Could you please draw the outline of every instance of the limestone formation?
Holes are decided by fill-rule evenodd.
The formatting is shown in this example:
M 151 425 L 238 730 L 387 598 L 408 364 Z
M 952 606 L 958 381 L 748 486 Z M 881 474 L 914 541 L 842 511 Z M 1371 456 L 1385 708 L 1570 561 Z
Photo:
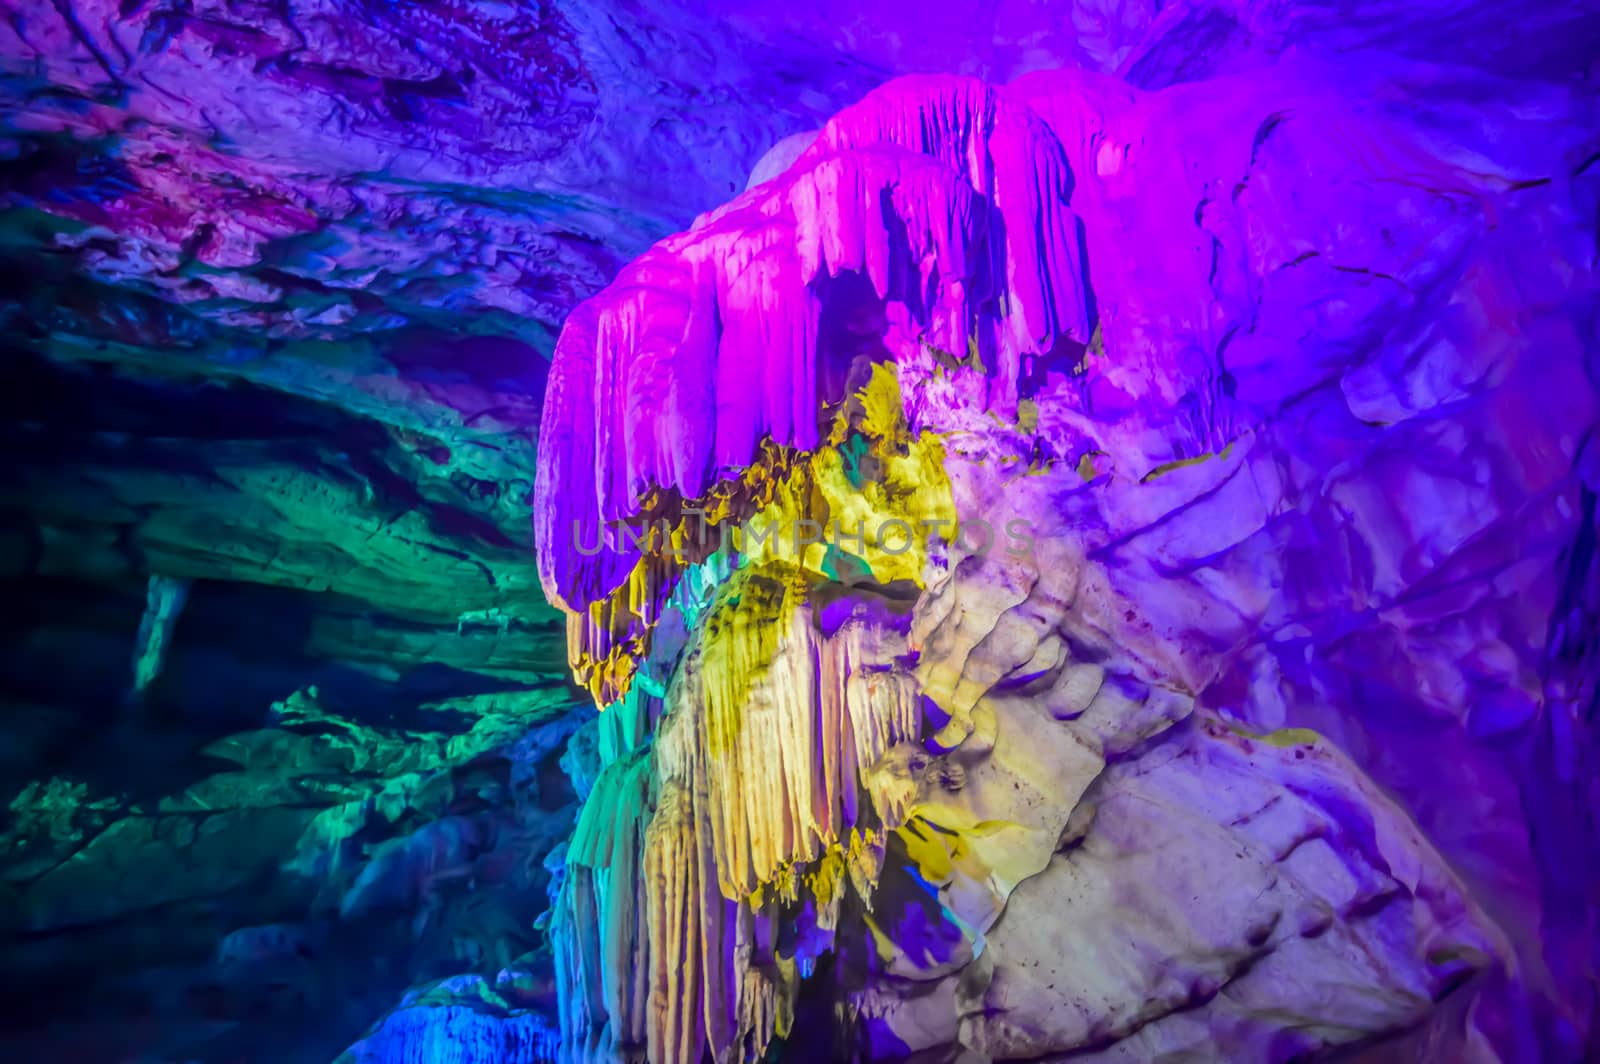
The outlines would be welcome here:
M 1424 606 L 1467 564 L 1501 570 L 1500 594 L 1554 605 L 1560 573 L 1518 565 L 1518 535 L 1543 496 L 1571 523 L 1593 488 L 1543 472 L 1571 468 L 1597 413 L 1579 336 L 1588 272 L 1536 266 L 1548 297 L 1516 320 L 1447 308 L 1494 306 L 1509 219 L 1573 217 L 1568 183 L 1527 197 L 1524 170 L 1555 171 L 1561 147 L 1470 168 L 1432 115 L 1410 116 L 1333 91 L 1323 69 L 1307 63 L 1253 73 L 1251 90 L 1139 92 L 1087 74 L 1037 74 L 1002 87 L 962 78 L 901 79 L 840 113 L 790 165 L 642 256 L 572 318 L 558 343 L 541 433 L 567 445 L 541 452 L 534 510 L 546 593 L 568 611 L 571 663 L 603 707 L 600 775 L 575 832 L 554 919 L 565 1060 L 751 1061 L 796 1038 L 801 1009 L 824 1010 L 835 1055 L 852 1059 L 1276 1059 L 1426 1032 L 1437 1060 L 1515 1052 L 1519 1037 L 1582 999 L 1581 982 L 1544 981 L 1537 891 L 1507 896 L 1471 864 L 1424 774 L 1472 793 L 1485 780 L 1535 780 L 1541 770 L 1489 745 L 1402 760 L 1365 737 L 1394 734 L 1413 699 L 1478 700 L 1512 687 L 1535 645 L 1468 662 L 1442 650 L 1470 645 L 1471 604 Z M 1392 693 L 1359 697 L 1339 663 L 1358 646 L 1399 650 L 1417 638 L 1433 649 L 1423 677 L 1375 659 L 1365 671 Z M 1441 456 L 1456 446 L 1477 472 L 1462 480 Z M 1484 830 L 1531 830 L 1509 809 Z M 1575 103 L 1546 99 L 1552 131 Z

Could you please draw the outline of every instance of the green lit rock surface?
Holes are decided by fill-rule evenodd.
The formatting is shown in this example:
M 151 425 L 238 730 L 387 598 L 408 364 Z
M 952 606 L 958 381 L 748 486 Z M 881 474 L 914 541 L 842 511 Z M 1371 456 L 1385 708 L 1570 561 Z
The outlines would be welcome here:
M 79 631 L 58 620 L 36 625 L 9 651 L 8 667 L 61 654 L 70 635 L 83 658 L 78 671 L 57 673 L 58 704 L 27 707 L 42 723 L 13 737 L 7 771 L 26 771 L 52 756 L 56 774 L 24 782 L 11 799 L 0 843 L 0 888 L 7 977 L 27 986 L 42 1015 L 71 1019 L 75 1042 L 23 1020 L 7 1032 L 25 1059 L 331 1060 L 396 1005 L 409 985 L 476 972 L 488 978 L 515 966 L 530 1001 L 548 992 L 548 968 L 536 924 L 548 903 L 545 858 L 572 827 L 577 797 L 559 764 L 571 732 L 591 713 L 561 681 L 515 681 L 433 666 L 357 668 L 292 657 L 264 624 L 254 661 L 221 652 L 236 636 L 226 625 L 205 623 L 220 600 L 202 584 L 168 663 L 142 700 L 126 699 L 129 642 L 89 638 L 82 625 L 137 616 L 137 598 L 80 612 Z M 271 701 L 259 693 L 298 676 L 316 678 Z M 300 598 L 299 592 L 263 591 L 260 611 Z

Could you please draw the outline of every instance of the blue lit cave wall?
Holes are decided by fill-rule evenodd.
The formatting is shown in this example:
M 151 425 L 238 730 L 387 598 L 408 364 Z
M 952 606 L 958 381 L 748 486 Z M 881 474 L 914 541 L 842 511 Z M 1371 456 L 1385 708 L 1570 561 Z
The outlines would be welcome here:
M 12 0 L 0 22 L 0 427 L 9 457 L 0 480 L 0 1058 L 73 1064 L 1158 1061 L 1599 1061 L 1600 395 L 1600 15 L 1588 4 L 1217 0 L 666 2 Z

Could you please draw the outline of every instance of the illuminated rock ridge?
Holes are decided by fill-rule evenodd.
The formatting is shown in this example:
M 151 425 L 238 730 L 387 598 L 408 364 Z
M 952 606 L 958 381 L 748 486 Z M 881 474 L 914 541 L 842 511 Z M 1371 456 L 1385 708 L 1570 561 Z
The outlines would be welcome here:
M 586 795 L 552 917 L 564 1058 L 571 1060 L 970 1060 L 1286 1060 L 1349 1046 L 1406 1060 L 1576 1060 L 1595 1051 L 1595 715 L 1597 567 L 1594 101 L 1575 92 L 1394 61 L 1372 75 L 1297 61 L 1149 93 L 1085 72 L 1034 73 L 1004 86 L 939 75 L 894 80 L 834 117 L 805 148 L 756 168 L 761 183 L 647 251 L 566 320 L 549 378 L 534 495 L 540 578 L 566 615 L 570 664 L 605 712 L 568 757 Z

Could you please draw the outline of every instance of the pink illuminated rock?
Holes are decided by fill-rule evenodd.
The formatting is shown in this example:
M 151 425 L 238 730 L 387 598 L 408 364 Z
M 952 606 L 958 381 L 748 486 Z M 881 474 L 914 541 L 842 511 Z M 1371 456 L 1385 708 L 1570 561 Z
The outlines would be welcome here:
M 1585 855 L 1596 852 L 1586 775 L 1593 767 L 1591 619 L 1597 403 L 1593 352 L 1594 100 L 1579 91 L 1394 60 L 1360 73 L 1306 58 L 1149 93 L 1092 73 L 1036 73 L 1000 88 L 961 78 L 903 78 L 841 113 L 786 168 L 645 254 L 571 318 L 557 349 L 542 436 L 535 516 L 546 593 L 572 611 L 575 662 L 600 650 L 638 658 L 596 793 L 611 827 L 568 854 L 579 876 L 554 925 L 568 960 L 563 1026 L 572 1059 L 606 1059 L 647 1043 L 658 1059 L 751 1058 L 776 1038 L 804 1044 L 801 983 L 823 963 L 847 1052 L 865 1059 L 1049 1057 L 1265 1059 L 1382 1042 L 1429 1060 L 1579 1058 L 1586 1048 L 1597 900 Z M 892 363 L 906 422 L 940 439 L 950 504 L 963 525 L 1026 529 L 1032 550 L 1002 557 L 960 539 L 927 548 L 906 628 L 870 625 L 862 671 L 921 692 L 920 742 L 878 751 L 828 731 L 829 625 L 804 610 L 890 594 L 840 561 L 797 562 L 810 606 L 753 599 L 739 573 L 777 573 L 772 556 L 737 547 L 697 570 L 622 532 L 622 522 L 772 474 L 770 452 L 855 447 L 831 420 L 857 402 L 867 363 Z M 811 819 L 835 800 L 834 749 L 874 751 L 858 770 L 877 827 L 857 838 Z M 712 661 L 737 661 L 740 721 L 730 733 Z M 861 693 L 845 712 L 893 733 L 896 713 Z M 844 503 L 820 488 L 793 505 L 820 524 Z M 723 659 L 728 624 L 776 632 Z M 637 892 L 601 874 L 620 867 L 648 869 Z
M 32 1031 L 5 1033 L 8 1060 L 331 1058 L 338 1042 L 353 1060 L 1226 1060 L 1595 1060 L 1600 567 L 1596 232 L 1600 12 L 1592 4 L 1237 0 L 987 0 L 278 2 L 17 0 L 0 20 L 0 267 L 9 390 L 3 556 L 23 607 L 5 675 L 27 690 L 0 743 L 8 772 L 59 749 L 119 786 L 19 774 L 0 890 Z M 194 582 L 189 606 L 148 660 L 158 727 L 106 730 L 96 661 L 124 688 L 145 588 Z M 713 528 L 905 522 L 899 552 L 873 533 L 815 544 L 684 542 L 699 518 Z M 585 803 L 576 824 L 553 756 L 578 715 L 561 683 L 562 649 L 606 707 L 559 761 Z M 340 677 L 324 694 L 272 672 L 281 657 Z
M 565 446 L 542 451 L 535 525 L 545 586 L 562 603 L 593 602 L 616 588 L 634 561 L 623 548 L 590 563 L 571 547 L 635 512 L 645 490 L 668 487 L 691 499 L 752 462 L 763 440 L 808 451 L 818 443 L 818 401 L 843 398 L 828 368 L 850 362 L 858 336 L 848 319 L 853 298 L 903 306 L 939 349 L 965 354 L 969 344 L 993 369 L 994 402 L 1013 407 L 1023 361 L 1046 357 L 1062 342 L 1088 343 L 1090 325 L 1077 221 L 1068 207 L 1071 179 L 1059 143 L 1038 118 L 975 80 L 924 78 L 896 82 L 834 118 L 791 167 L 625 267 L 602 303 L 576 311 L 563 334 L 547 398 L 546 428 L 561 433 Z M 823 291 L 842 293 L 825 309 Z

